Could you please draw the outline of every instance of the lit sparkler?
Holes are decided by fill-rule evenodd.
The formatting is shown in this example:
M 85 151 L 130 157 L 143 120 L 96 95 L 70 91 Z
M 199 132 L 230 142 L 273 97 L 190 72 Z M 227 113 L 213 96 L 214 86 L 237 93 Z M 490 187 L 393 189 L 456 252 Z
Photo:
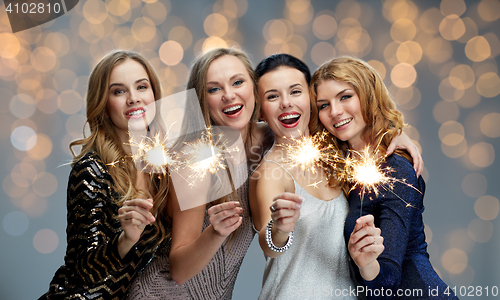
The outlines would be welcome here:
M 130 145 L 137 148 L 137 152 L 132 157 L 137 164 L 143 165 L 142 170 L 151 173 L 159 173 L 166 174 L 169 167 L 176 167 L 179 163 L 174 154 L 169 152 L 167 146 L 167 135 L 162 136 L 159 132 L 152 138 L 143 135 L 141 142 L 136 142 L 132 137 L 129 141 Z

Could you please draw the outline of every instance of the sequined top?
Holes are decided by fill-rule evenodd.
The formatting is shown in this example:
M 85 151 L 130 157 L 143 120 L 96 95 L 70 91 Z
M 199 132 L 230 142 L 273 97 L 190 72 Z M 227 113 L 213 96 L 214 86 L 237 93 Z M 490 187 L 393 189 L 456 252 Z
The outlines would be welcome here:
M 367 293 L 367 299 L 401 299 L 397 292 L 410 293 L 405 295 L 404 299 L 457 299 L 449 288 L 448 295 L 444 294 L 447 290 L 447 286 L 435 272 L 429 260 L 429 255 L 426 250 L 427 246 L 425 239 L 424 226 L 422 215 L 424 210 L 423 199 L 425 188 L 425 183 L 422 177 L 417 178 L 414 168 L 408 160 L 398 155 L 390 155 L 381 166 L 390 168 L 394 171 L 390 175 L 398 181 L 403 181 L 407 183 L 394 182 L 392 190 L 385 190 L 381 187 L 379 197 L 371 193 L 365 194 L 362 209 L 362 215 L 373 214 L 375 218 L 375 225 L 381 229 L 381 234 L 384 238 L 385 251 L 377 258 L 380 265 L 380 273 L 373 281 L 365 281 L 360 277 L 358 268 L 354 266 L 359 280 L 373 291 Z M 356 220 L 360 215 L 361 207 L 360 188 L 352 190 L 348 198 L 350 208 L 345 225 L 345 237 L 347 241 L 355 225 Z M 385 293 L 380 295 L 382 287 Z M 412 185 L 415 189 L 407 185 Z
M 50 284 L 49 291 L 38 299 L 123 299 L 132 280 L 135 276 L 151 258 L 155 241 L 146 242 L 156 231 L 153 226 L 148 225 L 141 238 L 123 259 L 120 258 L 117 247 L 119 235 L 122 231 L 117 216 L 119 207 L 114 202 L 119 196 L 114 189 L 114 182 L 105 165 L 94 151 L 84 156 L 73 165 L 68 181 L 67 196 L 67 246 L 65 259 L 65 264 L 58 269 Z
M 294 179 L 295 194 L 304 197 L 300 217 L 295 224 L 293 242 L 289 249 L 281 255 L 275 258 L 266 257 L 266 263 L 263 281 L 263 285 L 259 300 L 278 299 L 357 299 L 354 292 L 357 286 L 351 279 L 348 261 L 348 254 L 343 235 L 344 221 L 347 214 L 348 206 L 344 193 L 329 201 L 321 200 L 309 195 Z M 266 162 L 272 162 L 282 166 L 277 162 L 266 160 Z
M 133 282 L 127 299 L 178 299 L 225 300 L 231 300 L 236 278 L 244 257 L 254 237 L 253 224 L 250 214 L 248 192 L 248 179 L 237 191 L 243 211 L 241 215 L 243 219 L 241 224 L 234 234 L 232 238 L 228 237 L 205 268 L 195 276 L 180 286 L 171 278 L 169 271 L 169 262 L 168 258 L 170 244 L 148 265 Z M 246 164 L 236 170 L 240 173 L 235 176 L 241 178 L 243 174 L 241 172 L 247 172 Z M 203 230 L 210 225 L 208 214 L 204 215 Z

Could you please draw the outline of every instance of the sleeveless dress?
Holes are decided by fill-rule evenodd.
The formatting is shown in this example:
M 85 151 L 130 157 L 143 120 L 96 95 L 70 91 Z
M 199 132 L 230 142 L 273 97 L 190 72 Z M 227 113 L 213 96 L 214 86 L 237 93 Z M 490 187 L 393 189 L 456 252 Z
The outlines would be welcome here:
M 249 182 L 248 178 L 237 190 L 243 212 L 243 218 L 242 223 L 232 236 L 227 238 L 206 267 L 198 274 L 180 286 L 170 276 L 168 259 L 171 243 L 162 249 L 161 253 L 154 258 L 134 280 L 129 290 L 128 299 L 176 299 L 231 300 L 236 278 L 246 253 L 254 237 L 253 223 L 250 213 L 248 193 Z M 248 172 L 247 167 L 236 167 L 237 177 L 241 178 L 242 172 Z M 204 215 L 203 230 L 210 225 L 208 214 Z
M 266 257 L 266 263 L 262 289 L 259 299 L 265 300 L 272 299 L 356 299 L 356 285 L 350 277 L 347 248 L 343 236 L 344 221 L 348 212 L 348 205 L 344 193 L 329 201 L 320 200 L 310 195 L 294 180 L 295 194 L 301 195 L 304 199 L 301 209 L 301 215 L 295 225 L 293 243 L 287 251 L 278 257 L 274 258 Z M 266 160 L 265 161 L 275 163 L 286 171 L 284 167 L 274 161 Z
M 360 215 L 373 214 L 375 219 L 375 226 L 381 228 L 381 234 L 384 238 L 384 251 L 377 259 L 380 265 L 380 273 L 373 281 L 365 281 L 360 277 L 358 268 L 353 266 L 358 276 L 358 280 L 366 286 L 366 295 L 368 299 L 458 299 L 453 292 L 440 278 L 431 265 L 427 251 L 422 214 L 424 210 L 423 199 L 425 188 L 425 183 L 421 176 L 417 179 L 413 165 L 404 157 L 394 154 L 387 158 L 382 167 L 390 167 L 394 172 L 390 175 L 400 182 L 394 182 L 392 190 L 379 189 L 379 196 L 372 193 L 365 194 L 363 204 L 361 204 L 360 189 L 352 190 L 349 196 L 350 210 L 345 223 L 345 239 L 348 239 L 355 225 L 356 220 Z M 408 202 L 411 206 L 407 205 L 404 201 Z

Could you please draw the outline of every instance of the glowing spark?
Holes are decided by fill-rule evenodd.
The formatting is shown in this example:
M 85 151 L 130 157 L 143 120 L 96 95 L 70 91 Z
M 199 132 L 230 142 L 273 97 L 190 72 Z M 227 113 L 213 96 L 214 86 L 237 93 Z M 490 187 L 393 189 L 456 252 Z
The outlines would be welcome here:
M 322 180 L 318 181 L 308 185 L 309 186 L 313 186 L 314 188 L 318 188 L 318 184 L 322 182 Z
M 162 139 L 160 132 L 152 138 L 148 137 L 143 137 L 140 143 L 138 143 L 132 139 L 129 141 L 131 146 L 137 147 L 137 153 L 132 156 L 134 161 L 144 165 L 141 171 L 146 171 L 150 173 L 159 173 L 166 174 L 168 167 L 175 167 L 178 163 L 174 155 L 169 152 L 166 146 L 167 136 L 166 134 Z
M 198 178 L 203 179 L 208 173 L 215 174 L 220 170 L 223 170 L 227 168 L 225 157 L 232 152 L 239 152 L 238 148 L 229 149 L 227 140 L 223 139 L 224 133 L 214 134 L 213 129 L 210 127 L 201 133 L 201 138 L 194 142 L 186 142 L 185 144 L 191 150 L 183 151 L 183 154 L 188 156 L 189 158 L 185 164 L 194 172 L 188 177 L 193 178 Z
M 326 131 L 325 131 L 312 136 L 305 136 L 301 134 L 299 138 L 288 138 L 291 142 L 287 144 L 277 144 L 284 148 L 286 152 L 285 162 L 290 163 L 292 167 L 300 166 L 301 170 L 304 171 L 308 169 L 315 173 L 317 169 L 322 167 L 322 163 L 329 163 L 332 165 L 341 158 L 338 151 L 330 143 L 325 143 Z

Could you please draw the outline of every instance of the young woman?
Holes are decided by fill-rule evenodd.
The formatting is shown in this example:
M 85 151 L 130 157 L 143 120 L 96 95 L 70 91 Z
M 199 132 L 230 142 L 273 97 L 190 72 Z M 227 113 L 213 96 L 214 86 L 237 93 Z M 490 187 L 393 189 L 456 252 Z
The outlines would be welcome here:
M 350 276 L 348 253 L 343 236 L 344 221 L 348 211 L 347 201 L 340 187 L 328 188 L 326 175 L 321 168 L 314 167 L 303 169 L 299 166 L 295 166 L 288 161 L 289 151 L 286 145 L 294 145 L 291 139 L 309 135 L 310 108 L 309 85 L 311 77 L 308 67 L 301 60 L 286 54 L 276 54 L 264 59 L 256 68 L 261 109 L 261 119 L 266 121 L 275 134 L 275 145 L 265 156 L 261 164 L 252 175 L 250 186 L 250 194 L 252 213 L 255 227 L 259 232 L 259 241 L 266 258 L 266 266 L 260 299 L 331 299 L 338 296 L 348 299 L 357 299 L 348 292 L 356 287 Z M 374 273 L 378 267 L 375 259 L 384 249 L 379 229 L 373 227 L 373 217 L 367 216 L 357 221 L 364 226 L 362 238 L 352 247 L 358 247 L 363 254 L 355 258 L 367 260 L 367 269 Z
M 67 206 L 67 247 L 64 265 L 59 268 L 51 282 L 49 291 L 39 299 L 123 299 L 132 280 L 151 258 L 157 247 L 166 237 L 166 211 L 168 184 L 168 176 L 156 176 L 152 179 L 148 174 L 138 171 L 130 158 L 131 150 L 128 144 L 128 122 L 135 121 L 144 124 L 147 112 L 156 100 L 162 98 L 158 77 L 148 62 L 138 53 L 126 51 L 115 51 L 105 56 L 94 68 L 90 75 L 87 94 L 87 122 L 90 128 L 90 136 L 71 142 L 70 151 L 75 146 L 82 146 L 80 155 L 75 155 L 68 183 Z
M 345 225 L 345 236 L 350 248 L 358 229 L 355 223 L 360 214 L 373 214 L 375 218 L 375 225 L 380 228 L 384 239 L 385 251 L 376 259 L 381 267 L 374 278 L 361 281 L 367 286 L 367 295 L 369 299 L 447 299 L 457 299 L 435 272 L 431 264 L 427 253 L 422 215 L 424 209 L 423 198 L 425 187 L 424 180 L 416 174 L 411 163 L 411 157 L 403 151 L 397 150 L 395 154 L 388 156 L 384 163 L 394 171 L 390 174 L 396 181 L 393 189 L 380 191 L 379 195 L 365 195 L 365 200 L 361 211 L 360 191 L 356 189 L 350 192 L 348 197 L 350 206 L 349 212 Z M 326 128 L 333 136 L 331 141 L 346 153 L 350 149 L 359 151 L 368 146 L 373 150 L 378 146 L 382 152 L 389 146 L 389 141 L 403 129 L 403 116 L 397 109 L 378 73 L 366 63 L 359 59 L 347 57 L 340 57 L 325 63 L 314 73 L 311 83 L 311 103 L 316 106 L 321 123 L 313 127 L 315 132 Z M 359 264 L 357 272 L 363 276 L 363 271 Z
M 172 211 L 172 249 L 167 248 L 145 268 L 144 272 L 135 280 L 130 290 L 129 299 L 139 299 L 147 297 L 182 299 L 231 299 L 234 285 L 241 264 L 254 236 L 253 225 L 250 214 L 247 181 L 233 195 L 212 203 L 185 211 L 181 211 L 178 206 Z M 244 52 L 233 48 L 217 48 L 204 53 L 196 59 L 191 70 L 187 88 L 196 90 L 203 116 L 207 125 L 229 126 L 239 130 L 244 141 L 248 165 L 248 170 L 253 170 L 262 158 L 262 153 L 273 144 L 274 138 L 266 123 L 257 121 L 259 109 L 256 99 L 258 93 L 254 74 L 250 61 Z M 398 142 L 412 148 L 414 144 L 406 137 Z M 418 151 L 414 154 L 419 157 Z

